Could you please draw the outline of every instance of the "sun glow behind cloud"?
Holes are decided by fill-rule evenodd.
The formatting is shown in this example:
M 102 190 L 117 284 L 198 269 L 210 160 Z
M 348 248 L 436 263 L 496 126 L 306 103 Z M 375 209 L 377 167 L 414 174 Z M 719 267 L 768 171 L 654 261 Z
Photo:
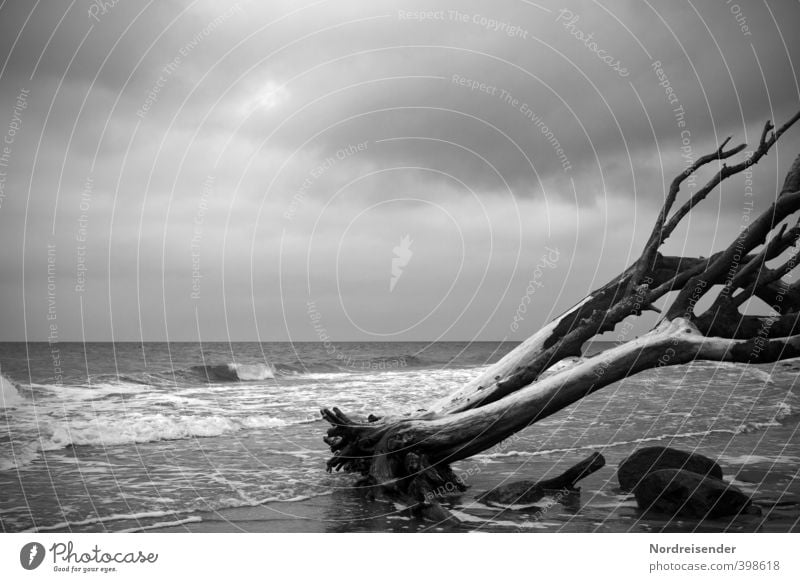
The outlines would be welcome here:
M 291 97 L 290 93 L 283 84 L 272 81 L 267 81 L 252 95 L 245 99 L 240 111 L 247 116 L 269 111 L 277 108 L 287 102 Z

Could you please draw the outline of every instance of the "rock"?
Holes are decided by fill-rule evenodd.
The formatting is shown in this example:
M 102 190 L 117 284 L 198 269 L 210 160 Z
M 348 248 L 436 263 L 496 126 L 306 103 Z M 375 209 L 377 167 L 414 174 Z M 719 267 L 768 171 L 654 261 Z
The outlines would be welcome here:
M 649 473 L 636 485 L 634 492 L 638 506 L 642 511 L 663 513 L 673 516 L 701 519 L 707 518 L 711 519 L 747 513 L 758 513 L 758 509 L 753 506 L 750 498 L 734 486 L 719 479 L 680 469 L 660 469 Z
M 618 478 L 621 488 L 626 491 L 631 491 L 649 472 L 662 469 L 681 469 L 722 480 L 723 474 L 722 469 L 715 461 L 697 453 L 690 453 L 667 447 L 646 447 L 636 451 L 623 461 L 618 468 Z
M 576 487 L 577 482 L 600 469 L 605 465 L 605 458 L 600 454 L 595 452 L 555 478 L 537 481 L 529 480 L 515 482 L 497 487 L 477 497 L 481 502 L 508 505 L 526 505 L 534 503 L 540 500 L 546 495 L 553 495 L 558 502 L 572 494 L 580 492 Z

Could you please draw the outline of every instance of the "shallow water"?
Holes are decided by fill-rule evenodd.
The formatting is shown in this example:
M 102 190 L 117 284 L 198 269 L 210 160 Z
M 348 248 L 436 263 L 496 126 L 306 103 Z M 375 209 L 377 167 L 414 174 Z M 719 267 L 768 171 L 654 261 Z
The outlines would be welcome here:
M 412 343 L 338 344 L 327 349 L 320 344 L 245 344 L 58 344 L 58 367 L 48 344 L 0 344 L 3 380 L 0 416 L 0 520 L 4 531 L 38 530 L 117 531 L 177 525 L 183 528 L 276 531 L 387 531 L 450 530 L 454 526 L 417 522 L 405 509 L 385 500 L 368 500 L 352 488 L 353 476 L 324 472 L 328 449 L 321 440 L 327 428 L 317 410 L 334 404 L 348 413 L 363 415 L 413 409 L 455 389 L 514 346 L 494 343 Z M 659 444 L 697 451 L 719 460 L 730 480 L 759 500 L 789 502 L 800 497 L 797 372 L 795 361 L 760 367 L 697 362 L 690 365 L 649 371 L 602 390 L 491 449 L 454 467 L 470 487 L 467 493 L 446 503 L 463 524 L 457 530 L 526 531 L 629 531 L 715 529 L 787 531 L 796 527 L 797 510 L 790 505 L 768 510 L 760 519 L 742 518 L 731 524 L 695 524 L 642 517 L 630 496 L 618 493 L 614 467 L 637 447 Z M 592 451 L 603 452 L 608 466 L 583 481 L 581 495 L 567 499 L 545 499 L 531 507 L 509 510 L 476 503 L 475 495 L 504 481 L 551 478 Z

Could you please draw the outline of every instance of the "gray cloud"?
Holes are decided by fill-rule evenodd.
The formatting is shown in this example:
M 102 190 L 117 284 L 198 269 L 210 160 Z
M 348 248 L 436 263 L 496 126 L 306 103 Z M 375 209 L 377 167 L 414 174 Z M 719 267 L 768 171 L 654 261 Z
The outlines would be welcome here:
M 427 2 L 163 2 L 144 5 L 121 2 L 92 19 L 89 2 L 62 3 L 9 1 L 0 10 L 0 57 L 6 62 L 0 86 L 0 135 L 11 125 L 21 89 L 29 92 L 5 171 L 0 212 L 2 339 L 44 339 L 48 332 L 48 281 L 55 284 L 60 339 L 156 339 L 199 339 L 249 339 L 317 339 L 306 304 L 314 299 L 331 336 L 340 339 L 518 339 L 626 266 L 639 250 L 672 176 L 729 135 L 755 144 L 765 119 L 785 120 L 797 108 L 800 95 L 794 64 L 800 59 L 800 42 L 788 27 L 798 17 L 796 4 L 765 5 L 741 3 L 739 13 L 728 3 L 625 3 Z M 668 251 L 708 255 L 738 232 L 743 205 L 741 177 L 710 198 L 668 244 Z M 759 207 L 765 207 L 800 143 L 796 130 L 752 173 Z M 545 271 L 521 330 L 509 327 L 544 247 L 559 250 L 559 263 Z M 389 288 L 394 250 L 407 235 L 413 240 L 410 258 L 394 288 Z M 48 248 L 55 249 L 55 268 L 48 272 Z

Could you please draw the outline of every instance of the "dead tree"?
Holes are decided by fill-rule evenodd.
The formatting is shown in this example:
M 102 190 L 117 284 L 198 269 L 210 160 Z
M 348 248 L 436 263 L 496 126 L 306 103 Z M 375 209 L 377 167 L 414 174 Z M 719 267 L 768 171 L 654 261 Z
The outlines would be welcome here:
M 450 469 L 450 464 L 487 450 L 513 434 L 608 385 L 651 368 L 684 364 L 696 360 L 763 363 L 800 356 L 800 282 L 789 284 L 782 279 L 795 268 L 800 221 L 788 225 L 800 208 L 800 155 L 795 160 L 771 206 L 747 224 L 730 246 L 707 257 L 664 256 L 658 251 L 684 218 L 725 180 L 756 164 L 800 117 L 799 112 L 778 129 L 766 122 L 756 150 L 733 166 L 725 162 L 745 150 L 746 143 L 726 150 L 730 137 L 712 153 L 701 157 L 672 181 L 650 235 L 639 258 L 621 274 L 568 309 L 458 391 L 429 405 L 426 409 L 395 417 L 350 418 L 337 408 L 321 410 L 323 416 L 332 426 L 324 439 L 333 453 L 327 464 L 328 470 L 343 470 L 363 475 L 362 484 L 379 487 L 391 494 L 425 504 L 439 487 L 464 487 Z M 650 332 L 589 358 L 580 359 L 585 342 L 650 309 L 661 316 Z M 695 172 L 714 163 L 718 171 L 678 207 L 681 185 Z M 776 311 L 768 316 L 742 314 L 744 303 L 757 296 Z M 655 304 L 672 291 L 678 295 L 661 310 Z M 550 367 L 569 358 L 557 373 L 542 374 Z M 711 305 L 698 314 L 697 304 L 703 297 Z

